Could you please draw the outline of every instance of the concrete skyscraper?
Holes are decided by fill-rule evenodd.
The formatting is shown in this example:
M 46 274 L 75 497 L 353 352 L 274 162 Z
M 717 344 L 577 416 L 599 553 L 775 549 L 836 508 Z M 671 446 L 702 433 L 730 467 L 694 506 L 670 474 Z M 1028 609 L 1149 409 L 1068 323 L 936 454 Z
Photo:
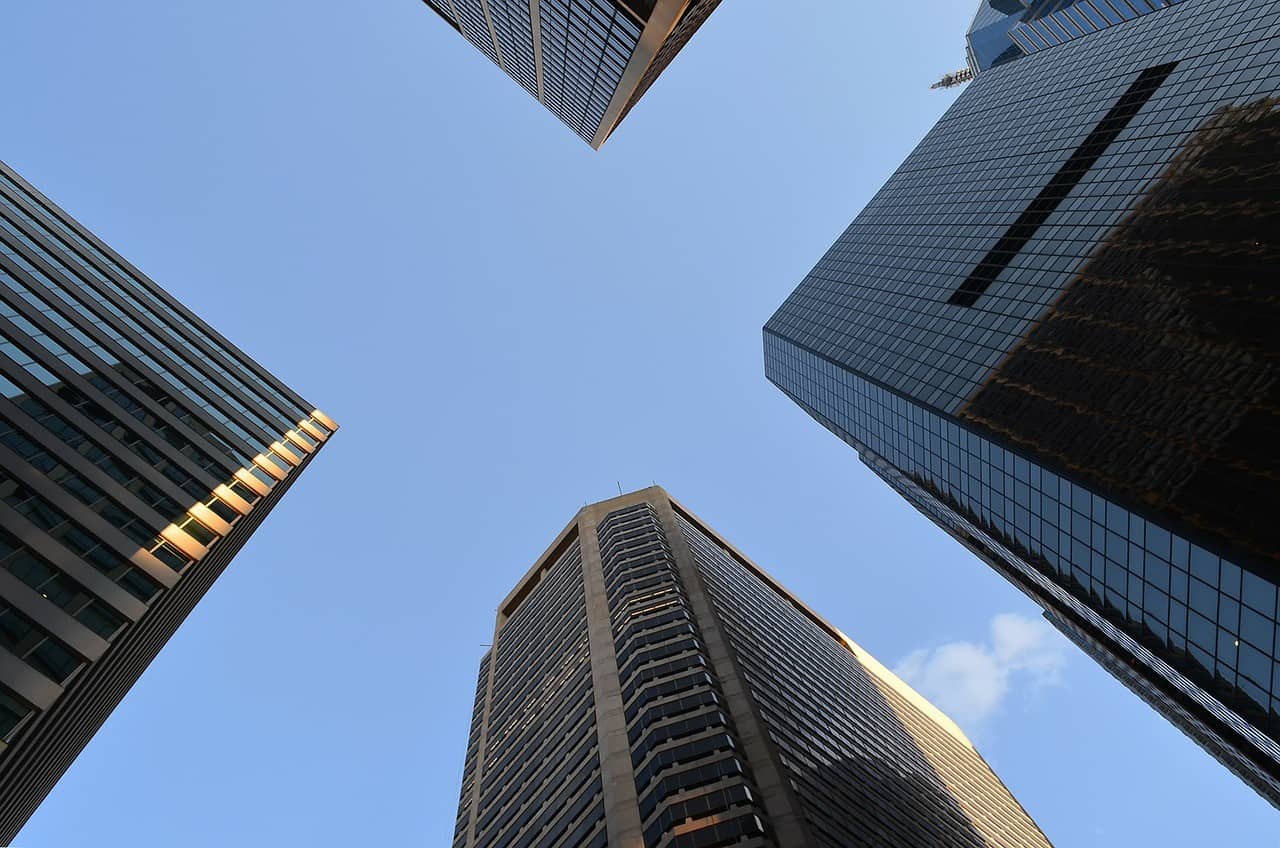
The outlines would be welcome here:
M 764 327 L 766 375 L 824 426 L 850 444 L 890 486 L 1040 604 L 1056 627 L 1273 803 L 1280 806 L 1280 679 L 1277 583 L 1280 578 L 1280 450 L 1280 299 L 1275 295 L 1280 242 L 1280 3 L 1269 0 L 1090 0 L 1023 3 L 992 0 L 981 5 L 968 41 L 973 82 Z
M 6 846 L 215 580 L 336 429 L 335 424 L 213 330 L 9 169 L 0 164 L 0 843 Z
M 596 150 L 600 147 L 719 4 L 721 0 L 424 0 L 440 16 Z
M 455 834 L 454 848 L 547 848 L 771 846 L 775 848 L 965 846 L 1046 847 L 1044 836 L 953 723 L 656 486 L 582 509 L 500 605 L 493 646 L 481 664 Z

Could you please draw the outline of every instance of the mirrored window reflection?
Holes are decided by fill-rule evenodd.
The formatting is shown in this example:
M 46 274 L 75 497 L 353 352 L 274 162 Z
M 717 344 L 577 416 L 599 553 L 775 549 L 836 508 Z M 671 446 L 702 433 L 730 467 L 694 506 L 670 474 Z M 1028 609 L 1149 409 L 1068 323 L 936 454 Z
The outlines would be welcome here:
M 1280 739 L 1280 679 L 1276 673 L 1280 628 L 1276 620 L 1277 585 L 1258 574 L 1247 574 L 1239 566 L 939 416 L 772 335 L 766 335 L 766 355 L 781 387 L 834 431 L 889 463 L 963 512 L 977 525 L 993 533 L 1078 596 L 1274 737 Z

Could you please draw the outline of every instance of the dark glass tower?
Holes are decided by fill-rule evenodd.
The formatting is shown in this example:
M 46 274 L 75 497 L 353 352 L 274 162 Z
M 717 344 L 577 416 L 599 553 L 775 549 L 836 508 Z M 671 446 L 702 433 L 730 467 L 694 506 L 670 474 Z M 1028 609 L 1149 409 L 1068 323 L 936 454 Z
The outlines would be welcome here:
M 425 0 L 426 4 L 594 148 L 599 148 L 713 11 L 721 0 Z
M 1047 847 L 1044 836 L 953 723 L 657 487 L 584 508 L 500 606 L 493 647 L 481 664 L 454 841 L 455 848 L 596 848 L 621 846 L 825 848 L 947 846 Z
M 6 846 L 229 562 L 335 430 L 337 426 L 195 316 L 5 166 L 0 163 L 0 843 Z
M 1186 0 L 1175 5 L 1149 3 L 1138 13 L 981 68 L 975 80 L 767 324 L 764 339 L 767 376 L 811 415 L 858 450 L 865 462 L 898 492 L 1042 605 L 1051 620 L 1120 679 L 1266 797 L 1280 805 L 1280 675 L 1276 589 L 1280 573 L 1280 450 L 1280 300 L 1275 293 L 1280 254 L 1280 3 L 1255 0 Z M 1023 13 L 1078 14 L 1105 4 L 1083 0 Z M 1011 11 L 994 0 L 979 11 L 979 23 Z

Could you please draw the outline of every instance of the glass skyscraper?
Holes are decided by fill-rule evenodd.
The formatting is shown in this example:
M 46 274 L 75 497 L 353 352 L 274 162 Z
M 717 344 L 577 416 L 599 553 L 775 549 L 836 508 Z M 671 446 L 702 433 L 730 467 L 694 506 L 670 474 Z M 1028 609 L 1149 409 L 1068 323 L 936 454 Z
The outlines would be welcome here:
M 1179 3 L 1184 0 L 990 0 L 980 5 L 966 38 L 969 64 L 972 71 L 979 72 L 1004 63 Z
M 1280 451 L 1280 301 L 1275 291 L 1280 254 L 1280 4 L 1271 0 L 1188 0 L 1176 3 L 1099 0 L 1025 4 L 991 0 L 980 7 L 969 42 L 977 77 L 764 327 L 766 375 L 819 422 L 850 444 L 889 485 L 1040 604 L 1051 621 L 1115 675 L 1273 803 L 1280 806 L 1280 675 L 1276 588 L 1280 572 Z M 1062 36 L 1052 44 L 1036 27 Z
M 335 424 L 203 322 L 8 168 L 0 163 L 0 843 L 7 845 L 218 576 L 337 428 Z
M 656 486 L 582 509 L 500 606 L 492 648 L 481 663 L 455 833 L 454 848 L 603 848 L 607 845 L 685 848 L 821 848 L 948 846 L 1031 848 L 1049 843 L 956 725 Z
M 596 150 L 600 147 L 714 10 L 721 0 L 425 0 L 426 4 Z

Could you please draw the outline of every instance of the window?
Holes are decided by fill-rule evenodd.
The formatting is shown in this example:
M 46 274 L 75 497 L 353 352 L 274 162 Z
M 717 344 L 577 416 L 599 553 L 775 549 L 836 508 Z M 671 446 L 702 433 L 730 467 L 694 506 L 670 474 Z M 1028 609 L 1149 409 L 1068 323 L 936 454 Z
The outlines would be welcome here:
M 30 550 L 17 538 L 0 529 L 0 566 L 17 577 L 51 603 L 63 610 L 101 637 L 110 640 L 125 623 L 125 619 L 92 595 L 77 582 Z
M 228 488 L 247 503 L 252 504 L 258 500 L 259 495 L 243 483 L 234 480 L 228 484 Z
M 69 649 L 25 616 L 0 601 L 0 645 L 55 682 L 63 683 L 85 663 Z
M 255 464 L 247 469 L 252 475 L 265 485 L 269 487 L 275 487 L 276 479 Z
M 0 741 L 9 742 L 13 739 L 29 717 L 34 714 L 35 710 L 24 702 L 15 694 L 4 687 L 0 687 Z
M 203 546 L 207 547 L 213 543 L 218 537 L 215 533 L 192 516 L 188 516 L 186 519 L 181 521 L 177 526 L 191 536 Z
M 239 519 L 240 514 L 230 506 L 219 498 L 213 495 L 204 504 L 219 517 L 229 524 L 233 523 Z

